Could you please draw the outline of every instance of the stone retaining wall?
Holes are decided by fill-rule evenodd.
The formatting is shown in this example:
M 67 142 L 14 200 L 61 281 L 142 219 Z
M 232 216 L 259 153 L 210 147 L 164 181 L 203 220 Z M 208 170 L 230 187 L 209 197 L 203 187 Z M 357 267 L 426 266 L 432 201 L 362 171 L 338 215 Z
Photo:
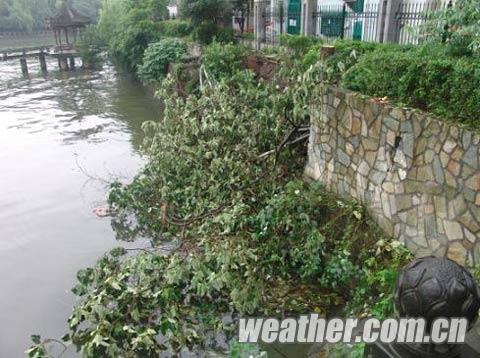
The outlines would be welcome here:
M 341 195 L 348 195 L 360 200 L 368 207 L 374 218 L 388 234 L 400 239 L 417 256 L 433 255 L 447 256 L 461 263 L 480 263 L 480 172 L 479 167 L 480 135 L 451 124 L 433 118 L 422 112 L 410 109 L 394 107 L 383 102 L 348 91 L 330 87 L 326 91 L 321 105 L 312 108 L 312 125 L 306 174 L 314 179 L 322 181 L 329 189 Z

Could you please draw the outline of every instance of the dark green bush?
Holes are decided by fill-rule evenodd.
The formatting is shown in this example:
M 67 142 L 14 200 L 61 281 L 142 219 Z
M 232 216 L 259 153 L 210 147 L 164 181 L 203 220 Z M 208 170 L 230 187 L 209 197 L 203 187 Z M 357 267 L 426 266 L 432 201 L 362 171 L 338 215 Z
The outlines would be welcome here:
M 470 56 L 478 56 L 480 52 L 480 0 L 459 0 L 454 2 L 454 6 L 445 8 L 434 12 L 430 14 L 428 19 L 420 29 L 420 35 L 429 41 L 435 43 L 444 43 L 445 48 L 453 55 L 461 56 L 465 55 Z
M 302 55 L 306 53 L 312 46 L 321 44 L 322 40 L 318 37 L 311 36 L 295 35 L 285 34 L 280 36 L 280 44 L 290 49 L 297 55 Z
M 235 42 L 234 32 L 233 29 L 228 28 L 224 28 L 213 23 L 206 22 L 197 26 L 194 33 L 194 39 L 202 44 L 208 44 L 212 43 L 214 39 L 218 42 L 222 43 L 226 43 Z
M 82 67 L 86 69 L 90 69 L 94 68 L 100 64 L 102 60 L 101 55 L 102 49 L 105 45 L 102 40 L 96 27 L 94 26 L 89 26 L 85 28 L 76 44 L 76 49 L 82 59 Z
M 161 38 L 161 21 L 167 17 L 168 13 L 166 0 L 145 1 L 123 1 L 109 1 L 107 6 L 102 9 L 99 19 L 98 27 L 99 33 L 104 42 L 108 44 L 110 54 L 117 62 L 133 72 L 137 70 L 137 66 L 142 62 L 144 52 L 150 43 L 157 41 Z
M 232 43 L 236 42 L 234 29 L 225 27 L 219 27 L 215 36 L 215 41 L 219 42 L 220 43 Z
M 228 78 L 238 71 L 242 69 L 242 65 L 246 55 L 246 49 L 242 46 L 234 44 L 222 44 L 215 42 L 205 48 L 202 55 L 202 62 L 208 73 L 217 79 Z
M 480 62 L 470 57 L 457 57 L 447 56 L 444 48 L 434 49 L 430 47 L 409 48 L 401 47 L 380 48 L 370 53 L 366 54 L 344 74 L 342 83 L 347 88 L 377 97 L 387 97 L 396 102 L 422 109 L 443 117 L 467 124 L 473 127 L 479 128 L 476 118 L 480 112 Z
M 231 22 L 231 19 L 234 2 L 226 0 L 180 0 L 178 4 L 179 15 L 183 18 L 189 18 L 195 26 L 203 23 L 226 24 Z
M 177 20 L 171 20 L 163 21 L 161 25 L 162 36 L 163 35 L 167 37 L 184 37 L 188 36 L 192 33 L 194 28 L 190 22 L 185 20 L 181 20 L 175 19 Z
M 159 30 L 157 24 L 144 23 L 140 26 L 133 25 L 135 26 L 126 27 L 124 31 L 116 34 L 109 40 L 110 53 L 116 61 L 125 66 L 130 70 L 135 71 L 141 62 L 145 51 L 149 44 L 158 40 L 159 38 Z
M 327 62 L 329 70 L 329 79 L 335 81 L 339 80 L 341 74 L 356 63 L 364 54 L 372 52 L 381 45 L 369 42 L 346 40 L 339 40 L 334 43 L 335 51 L 333 55 L 328 58 Z
M 160 81 L 168 71 L 168 64 L 177 60 L 187 54 L 187 45 L 182 41 L 175 38 L 166 38 L 152 44 L 146 49 L 142 65 L 139 66 L 138 71 L 139 77 L 146 82 L 154 83 Z

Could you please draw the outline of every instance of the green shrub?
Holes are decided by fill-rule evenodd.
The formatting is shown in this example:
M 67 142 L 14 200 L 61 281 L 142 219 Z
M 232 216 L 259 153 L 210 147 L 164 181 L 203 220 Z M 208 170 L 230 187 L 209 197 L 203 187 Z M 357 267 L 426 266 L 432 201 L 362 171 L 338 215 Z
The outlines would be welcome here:
M 385 51 L 382 49 L 369 54 L 367 54 L 360 58 L 357 63 L 346 72 L 343 77 L 343 84 L 350 89 L 374 96 L 379 97 L 383 97 L 398 98 L 401 91 L 400 87 L 403 87 L 399 81 L 406 72 L 413 60 L 411 54 L 398 51 Z
M 252 41 L 253 40 L 255 39 L 255 34 L 252 32 L 244 32 L 241 36 L 243 39 Z
M 321 52 L 322 44 L 319 44 L 312 46 L 305 54 L 301 60 L 301 65 L 303 69 L 306 69 L 313 65 L 320 60 L 321 56 Z
M 170 37 L 185 37 L 190 35 L 193 31 L 193 27 L 190 21 L 175 19 L 177 20 L 166 20 L 161 23 L 161 31 L 163 36 Z
M 432 13 L 429 17 L 428 21 L 421 27 L 420 36 L 428 41 L 436 43 L 444 43 L 452 55 L 480 55 L 480 0 L 457 0 L 455 5 Z
M 388 49 L 382 48 L 365 55 L 344 74 L 342 84 L 348 88 L 375 97 L 387 97 L 398 103 L 422 109 L 448 119 L 463 123 L 475 128 L 480 128 L 477 117 L 480 110 L 480 63 L 472 57 L 459 58 L 445 55 L 443 47 L 435 52 L 430 48 L 419 48 L 391 47 Z M 444 54 L 438 57 L 439 52 Z
M 319 37 L 298 35 L 293 35 L 285 34 L 280 36 L 280 44 L 292 50 L 295 54 L 300 55 L 305 54 L 312 46 L 317 45 L 322 43 L 322 41 Z
M 109 45 L 110 55 L 120 64 L 124 66 L 130 71 L 135 72 L 138 66 L 142 61 L 144 52 L 149 44 L 159 40 L 161 36 L 161 20 L 165 19 L 168 15 L 167 6 L 167 0 L 143 1 L 119 0 L 113 0 L 109 1 L 105 1 L 99 19 L 98 29 L 103 40 Z
M 100 55 L 102 51 L 103 43 L 98 31 L 95 26 L 90 26 L 83 30 L 80 38 L 77 42 L 76 47 L 77 51 L 82 59 L 82 64 L 83 68 L 91 69 L 99 65 L 102 59 Z
M 178 6 L 179 13 L 181 17 L 190 19 L 195 26 L 204 23 L 224 24 L 230 23 L 234 2 L 226 0 L 180 0 Z
M 134 72 L 142 61 L 143 55 L 149 44 L 158 40 L 159 40 L 159 35 L 158 24 L 149 23 L 145 23 L 141 26 L 136 25 L 127 27 L 123 32 L 117 34 L 110 39 L 110 52 L 114 59 Z
M 224 27 L 219 27 L 215 36 L 214 40 L 220 43 L 234 43 L 236 42 L 234 30 L 232 28 Z
M 215 40 L 221 43 L 226 43 L 235 42 L 234 31 L 230 28 L 224 28 L 213 23 L 209 22 L 204 22 L 196 27 L 194 34 L 194 39 L 202 44 L 210 44 Z
M 333 55 L 327 59 L 327 63 L 329 72 L 329 79 L 333 81 L 338 81 L 344 71 L 345 71 L 355 64 L 363 55 L 371 52 L 383 45 L 368 42 L 348 40 L 338 40 L 334 43 L 335 51 Z
M 69 319 L 70 334 L 67 339 L 86 357 L 116 357 L 130 355 L 154 358 L 169 350 L 171 356 L 187 348 L 193 351 L 220 331 L 227 335 L 232 334 L 235 322 L 224 322 L 226 314 L 235 319 L 244 314 L 287 316 L 309 311 L 325 315 L 351 297 L 355 299 L 352 311 L 368 315 L 372 306 L 382 313 L 392 305 L 382 294 L 390 292 L 392 277 L 408 257 L 398 243 L 386 238 L 358 203 L 341 199 L 325 191 L 319 182 L 307 183 L 299 180 L 304 165 L 305 145 L 281 147 L 280 143 L 291 137 L 292 129 L 308 124 L 311 101 L 322 89 L 317 66 L 305 71 L 289 68 L 268 82 L 258 81 L 250 71 L 236 71 L 229 80 L 202 87 L 201 95 L 184 97 L 170 90 L 173 78 L 164 80 L 159 93 L 165 100 L 163 120 L 143 124 L 146 135 L 144 146 L 149 162 L 129 185 L 113 184 L 109 194 L 109 201 L 116 214 L 112 224 L 122 234 L 139 234 L 152 240 L 152 249 L 142 249 L 135 255 L 127 255 L 127 249 L 118 248 L 101 258 L 94 267 L 79 271 L 74 293 L 82 297 Z M 36 336 L 31 354 L 42 354 L 41 338 Z M 179 243 L 167 254 L 164 242 Z M 356 267 L 362 267 L 361 276 Z
M 148 47 L 145 53 L 142 65 L 138 69 L 139 78 L 147 82 L 153 83 L 161 81 L 167 72 L 168 68 L 168 64 L 177 60 L 187 54 L 187 47 L 184 41 L 173 38 L 166 38 L 150 45 Z
M 246 49 L 242 46 L 234 44 L 222 44 L 215 42 L 205 48 L 202 54 L 202 62 L 208 73 L 217 79 L 228 78 L 238 71 L 242 69 L 244 60 L 246 56 Z

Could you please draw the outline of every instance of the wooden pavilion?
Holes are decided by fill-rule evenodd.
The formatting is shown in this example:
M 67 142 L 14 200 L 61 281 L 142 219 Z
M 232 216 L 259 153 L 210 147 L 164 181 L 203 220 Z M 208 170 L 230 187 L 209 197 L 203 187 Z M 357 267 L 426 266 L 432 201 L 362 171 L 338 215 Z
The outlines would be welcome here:
M 64 0 L 58 11 L 50 20 L 50 26 L 54 33 L 57 49 L 62 50 L 71 50 L 77 39 L 82 29 L 89 24 L 92 24 L 91 19 L 75 10 L 72 5 L 70 0 Z

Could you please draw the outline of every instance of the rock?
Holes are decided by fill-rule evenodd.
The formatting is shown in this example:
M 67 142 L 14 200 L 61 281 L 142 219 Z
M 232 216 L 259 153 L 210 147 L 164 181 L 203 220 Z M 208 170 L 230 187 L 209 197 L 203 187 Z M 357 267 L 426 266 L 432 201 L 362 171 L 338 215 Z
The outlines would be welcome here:
M 435 180 L 438 184 L 444 184 L 445 180 L 445 177 L 442 165 L 438 156 L 435 156 L 433 160 L 433 169 Z
M 435 196 L 434 199 L 434 205 L 436 214 L 441 218 L 447 218 L 447 208 L 446 199 L 443 197 L 439 196 Z
M 475 243 L 477 239 L 477 237 L 467 229 L 464 229 L 465 233 L 465 236 L 468 241 L 473 244 L 475 244 Z
M 351 129 L 351 133 L 354 135 L 359 134 L 361 131 L 361 122 L 360 118 L 359 118 L 355 116 L 355 117 L 352 118 Z
M 465 182 L 466 186 L 467 186 L 473 190 L 478 191 L 480 191 L 480 173 L 478 173 L 476 174 L 470 178 Z
M 364 138 L 363 141 L 363 145 L 366 151 L 377 151 L 379 146 L 379 144 L 378 140 L 370 138 Z
M 386 173 L 381 171 L 373 170 L 372 171 L 369 176 L 369 178 L 374 184 L 379 185 L 381 184 L 384 179 L 386 175 Z
M 431 149 L 427 149 L 425 153 L 424 158 L 425 163 L 430 163 L 432 162 L 434 157 L 436 156 L 435 152 Z
M 397 198 L 396 202 L 396 206 L 399 211 L 402 211 L 408 209 L 412 207 L 412 199 L 411 195 L 405 194 L 403 195 L 399 195 Z
M 346 166 L 349 166 L 351 162 L 350 158 L 343 150 L 339 149 L 337 151 L 338 159 L 340 162 L 341 163 Z
M 458 139 L 459 135 L 459 131 L 458 127 L 454 126 L 451 126 L 450 129 L 450 134 L 453 138 Z
M 358 171 L 361 175 L 366 176 L 367 176 L 370 170 L 370 168 L 366 161 L 365 162 L 363 159 L 358 168 Z
M 405 155 L 411 158 L 413 158 L 414 154 L 414 136 L 412 133 L 408 133 L 403 135 L 403 148 Z M 420 138 L 419 147 L 422 145 L 422 139 L 423 139 L 425 143 L 424 143 L 426 146 L 426 141 L 424 138 Z M 419 150 L 423 152 L 423 149 L 419 149 Z
M 471 146 L 465 153 L 463 157 L 463 162 L 467 164 L 473 168 L 474 169 L 478 169 L 478 148 L 474 146 Z
M 460 170 L 461 168 L 460 163 L 454 160 L 450 160 L 447 166 L 447 169 L 452 175 L 457 176 L 460 174 Z
M 463 214 L 467 208 L 467 207 L 466 203 L 462 194 L 460 194 L 456 196 L 455 199 L 450 202 L 451 209 L 452 207 L 453 209 L 453 213 L 452 217 L 454 217 Z
M 391 146 L 393 147 L 395 145 L 396 133 L 394 131 L 390 130 L 387 131 L 386 139 L 387 143 Z
M 464 153 L 464 151 L 459 147 L 457 147 L 453 152 L 451 155 L 451 158 L 457 161 L 459 161 L 462 157 Z
M 399 165 L 403 168 L 407 168 L 407 163 L 405 155 L 403 151 L 399 149 L 397 149 L 394 156 L 393 161 Z
M 453 260 L 462 265 L 464 265 L 466 261 L 467 256 L 467 252 L 463 245 L 459 242 L 454 242 L 449 245 L 447 252 L 447 257 Z
M 466 211 L 466 212 L 458 218 L 459 222 L 463 224 L 467 229 L 474 233 L 480 230 L 480 226 L 469 211 Z
M 444 145 L 443 148 L 444 151 L 448 154 L 452 153 L 453 150 L 457 145 L 458 144 L 453 141 L 449 140 L 447 140 Z
M 463 239 L 463 233 L 460 224 L 456 222 L 450 221 L 444 221 L 444 225 L 445 231 L 447 236 L 450 241 L 459 240 Z
M 474 259 L 476 264 L 479 265 L 480 263 L 480 241 L 476 240 L 478 241 L 475 246 L 473 250 Z
M 413 132 L 413 129 L 411 121 L 405 121 L 401 123 L 401 131 L 404 132 Z
M 427 215 L 425 218 L 424 223 L 425 233 L 426 237 L 430 238 L 434 238 L 438 235 L 437 231 L 436 220 L 434 215 Z
M 384 119 L 384 124 L 390 129 L 394 131 L 398 131 L 399 127 L 399 123 L 396 119 L 391 116 L 386 116 Z M 393 114 L 393 110 L 392 113 L 390 114 Z
M 464 131 L 462 138 L 462 144 L 465 149 L 469 147 L 471 143 L 472 137 L 472 136 L 471 132 L 467 131 Z
M 395 187 L 393 183 L 391 182 L 384 182 L 382 185 L 383 190 L 384 190 L 388 193 L 394 193 L 395 191 Z

